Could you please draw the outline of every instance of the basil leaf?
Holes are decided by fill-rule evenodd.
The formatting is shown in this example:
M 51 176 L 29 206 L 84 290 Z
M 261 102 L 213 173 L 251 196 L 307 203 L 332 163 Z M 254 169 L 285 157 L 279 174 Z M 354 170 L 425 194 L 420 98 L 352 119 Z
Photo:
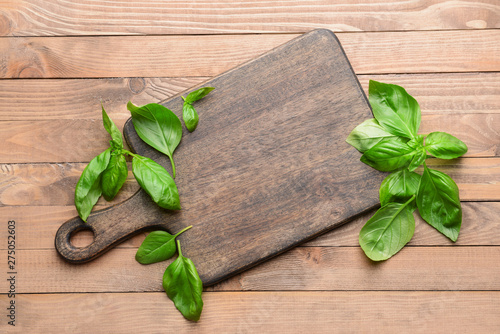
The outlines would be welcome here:
M 132 170 L 135 177 L 140 185 L 160 207 L 172 210 L 179 210 L 180 208 L 179 194 L 175 182 L 168 172 L 160 165 L 151 159 L 137 155 L 133 155 L 132 166 Z
M 414 195 L 416 195 L 418 189 L 421 176 L 414 172 L 410 172 L 407 168 L 393 173 L 392 173 L 385 178 L 381 184 L 379 192 L 381 207 L 392 202 L 404 203 L 410 199 Z M 413 200 L 409 205 L 410 212 L 413 212 L 416 208 L 416 204 Z
M 98 200 L 102 193 L 101 186 L 101 175 L 108 165 L 110 158 L 110 150 L 109 148 L 93 159 L 90 162 L 85 168 L 80 177 L 75 189 L 75 205 L 81 219 L 86 222 L 89 215 L 93 207 Z
M 421 165 L 423 164 L 427 157 L 427 155 L 426 151 L 423 147 L 415 151 L 415 154 L 408 167 L 409 171 L 413 171 Z
M 135 257 L 138 262 L 142 264 L 149 264 L 159 262 L 166 260 L 170 258 L 175 254 L 176 250 L 176 243 L 175 238 L 185 231 L 191 228 L 191 226 L 188 226 L 176 234 L 172 235 L 165 231 L 154 231 L 148 234 L 138 250 Z
M 123 145 L 122 136 L 120 131 L 109 117 L 106 112 L 103 106 L 102 107 L 102 113 L 103 123 L 104 127 L 109 134 L 110 134 L 112 139 L 110 142 L 111 147 L 114 149 L 122 149 Z
M 156 104 L 148 104 L 139 108 L 128 101 L 127 107 L 132 116 L 132 121 L 135 129 L 140 138 L 149 145 L 161 152 L 167 155 L 171 160 L 173 177 L 175 178 L 175 167 L 173 159 L 173 153 L 180 142 L 182 134 L 182 126 L 178 117 L 171 111 L 162 105 Z
M 461 156 L 466 153 L 468 149 L 465 143 L 453 136 L 447 133 L 443 132 L 431 132 L 426 138 L 426 143 L 425 147 L 429 153 L 437 158 L 446 159 L 452 159 L 457 158 Z
M 388 138 L 384 139 L 363 154 L 360 160 L 366 164 L 380 171 L 391 172 L 408 166 L 415 153 L 414 149 L 408 146 L 403 139 L 395 137 L 397 138 Z
M 105 199 L 109 201 L 113 199 L 121 188 L 127 179 L 128 173 L 127 165 L 125 157 L 121 154 L 111 154 L 108 166 L 102 175 L 101 185 L 102 187 L 102 193 Z
M 389 203 L 378 210 L 372 218 L 370 218 L 360 231 L 359 240 L 359 244 L 367 256 L 374 261 L 381 261 L 386 260 L 391 257 L 403 248 L 411 239 L 414 233 L 415 225 L 414 217 L 409 207 L 410 202 L 414 200 L 414 195 L 404 204 L 398 203 Z
M 417 102 L 412 96 L 408 94 L 404 88 L 397 85 L 381 83 L 376 81 L 370 80 L 369 85 L 369 101 L 371 105 L 373 113 L 377 121 L 392 134 L 409 138 L 413 138 L 417 133 L 420 125 L 421 117 L 420 107 Z
M 176 307 L 183 315 L 187 319 L 193 321 L 198 321 L 200 317 L 203 307 L 203 302 L 201 297 L 203 288 L 202 282 L 192 261 L 182 255 L 181 249 L 179 241 L 177 241 L 179 253 L 179 255 L 177 259 L 167 267 L 163 277 L 163 287 L 168 296 L 174 303 Z
M 453 241 L 457 240 L 461 225 L 462 217 L 462 211 L 459 196 L 459 190 L 455 182 L 446 174 L 435 170 L 429 169 L 424 163 L 424 172 L 421 178 L 417 195 L 417 207 L 422 218 L 428 223 L 440 232 Z
M 365 121 L 357 126 L 349 135 L 346 140 L 346 142 L 353 146 L 359 151 L 363 153 L 371 148 L 385 138 L 393 138 L 397 137 L 390 133 L 386 130 L 373 118 Z
M 192 103 L 201 99 L 210 93 L 214 88 L 215 87 L 203 87 L 188 94 L 188 96 L 183 100 L 188 103 Z
M 193 132 L 196 128 L 198 124 L 199 118 L 199 117 L 194 107 L 189 103 L 185 102 L 183 106 L 183 118 L 185 125 L 189 132 Z

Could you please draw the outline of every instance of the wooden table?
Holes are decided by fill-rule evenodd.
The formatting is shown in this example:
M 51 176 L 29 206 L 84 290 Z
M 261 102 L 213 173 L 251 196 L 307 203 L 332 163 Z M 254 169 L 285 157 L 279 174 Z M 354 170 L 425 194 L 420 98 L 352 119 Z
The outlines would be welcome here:
M 0 2 L 0 77 L 0 214 L 1 218 L 0 333 L 129 333 L 350 332 L 500 332 L 500 30 L 500 3 L 496 0 L 460 1 L 316 1 L 189 1 L 85 1 L 30 0 Z M 143 266 L 134 261 L 134 253 L 146 235 L 135 237 L 95 261 L 84 265 L 70 265 L 59 258 L 53 248 L 54 234 L 61 223 L 77 214 L 73 204 L 74 187 L 85 165 L 108 145 L 107 134 L 101 126 L 100 100 L 120 128 L 129 116 L 125 103 L 130 100 L 137 105 L 158 102 L 317 27 L 335 30 L 365 91 L 369 79 L 402 85 L 419 101 L 423 113 L 421 133 L 442 130 L 460 137 L 470 148 L 465 157 L 455 161 L 432 161 L 432 167 L 450 174 L 459 185 L 464 214 L 460 238 L 454 245 L 419 218 L 413 240 L 397 255 L 385 263 L 370 263 L 357 244 L 359 230 L 371 214 L 213 287 L 207 288 L 204 294 L 205 307 L 199 324 L 185 321 L 162 290 L 161 279 L 166 263 Z M 7 261 L 9 221 L 15 221 L 15 269 L 10 270 Z M 139 188 L 130 173 L 126 186 L 113 203 L 99 201 L 99 208 L 125 200 Z M 15 300 L 15 327 L 7 325 L 10 303 Z M 76 245 L 89 243 L 92 235 L 81 233 L 73 238 Z M 8 293 L 14 287 L 15 299 Z

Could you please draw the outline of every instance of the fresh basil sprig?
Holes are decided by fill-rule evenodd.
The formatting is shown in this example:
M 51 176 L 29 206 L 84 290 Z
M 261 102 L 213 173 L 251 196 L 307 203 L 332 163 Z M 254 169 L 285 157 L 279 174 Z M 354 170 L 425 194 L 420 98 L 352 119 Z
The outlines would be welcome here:
M 378 82 L 371 80 L 369 84 L 369 100 L 375 118 L 364 121 L 349 134 L 346 141 L 362 153 L 361 161 L 378 170 L 392 173 L 384 179 L 379 190 L 381 207 L 360 231 L 359 242 L 366 255 L 374 261 L 386 260 L 398 252 L 413 236 L 415 225 L 413 212 L 417 208 L 423 219 L 452 241 L 457 240 L 462 220 L 462 213 L 458 188 L 453 180 L 446 174 L 426 167 L 425 160 L 431 156 L 442 159 L 451 159 L 459 157 L 467 152 L 467 146 L 459 139 L 444 132 L 433 132 L 427 135 L 418 134 L 421 118 L 420 108 L 416 100 L 400 86 Z M 413 171 L 423 164 L 423 176 Z
M 108 201 L 113 199 L 122 187 L 128 176 L 128 171 L 125 156 L 129 155 L 133 157 L 132 164 L 133 173 L 141 187 L 147 192 L 158 205 L 166 209 L 179 210 L 180 204 L 178 191 L 174 181 L 168 172 L 161 166 L 152 160 L 130 152 L 124 149 L 121 133 L 102 107 L 103 126 L 111 136 L 110 147 L 93 159 L 86 167 L 82 173 L 75 189 L 75 205 L 82 220 L 86 222 L 89 215 L 101 195 Z
M 215 87 L 203 87 L 188 94 L 186 98 L 182 97 L 184 101 L 183 108 L 183 118 L 185 125 L 189 132 L 193 132 L 196 128 L 198 124 L 199 117 L 195 109 L 192 104 L 196 101 L 200 100 L 211 92 Z

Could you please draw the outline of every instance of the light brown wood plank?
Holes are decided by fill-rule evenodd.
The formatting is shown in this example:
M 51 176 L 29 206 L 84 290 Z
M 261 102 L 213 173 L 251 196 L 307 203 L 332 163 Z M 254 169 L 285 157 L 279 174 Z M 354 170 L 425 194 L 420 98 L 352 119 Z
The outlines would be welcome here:
M 78 37 L 38 37 L 6 38 L 0 39 L 0 52 L 3 56 L 0 65 L 0 78 L 55 78 L 136 77 L 213 76 L 232 68 L 298 36 L 293 34 L 269 34 L 264 35 L 151 36 Z M 337 33 L 356 74 L 499 71 L 500 67 L 500 46 L 497 42 L 500 36 L 500 30 L 472 30 L 464 31 L 387 32 L 383 33 Z
M 381 263 L 373 263 L 367 258 L 359 247 L 298 247 L 207 289 L 211 291 L 246 290 L 270 291 L 277 290 L 471 290 L 500 290 L 500 246 L 450 246 L 448 247 L 407 247 L 388 261 Z M 16 270 L 18 274 L 17 289 L 18 293 L 73 292 L 127 292 L 162 291 L 162 275 L 171 260 L 146 266 L 135 262 L 136 248 L 118 248 L 111 251 L 89 263 L 81 264 L 69 264 L 59 257 L 55 250 L 20 250 L 16 252 Z M 8 281 L 2 279 L 0 286 L 1 291 L 8 291 Z
M 0 164 L 0 205 L 11 206 L 50 206 L 73 205 L 74 188 L 86 164 L 82 163 L 62 163 L 58 164 Z M 429 167 L 448 173 L 458 185 L 460 190 L 460 198 L 464 201 L 500 201 L 500 158 L 463 158 L 455 161 L 436 160 L 427 160 Z M 138 185 L 129 171 L 129 178 L 115 200 L 109 203 L 102 200 L 97 205 L 107 205 L 120 202 L 131 196 L 138 189 Z
M 100 2 L 98 7 L 91 1 L 68 2 L 56 1 L 29 0 L 29 1 L 9 1 L 2 13 L 0 35 L 10 36 L 61 35 L 169 34 L 209 34 L 232 33 L 289 32 L 304 32 L 317 28 L 327 28 L 337 31 L 432 30 L 453 29 L 478 29 L 499 27 L 500 9 L 498 2 L 487 0 L 469 2 L 440 0 L 404 2 L 371 0 L 357 1 L 331 1 L 327 0 L 307 1 L 247 1 L 243 2 L 223 1 L 212 2 L 194 1 L 170 1 L 166 2 L 129 0 Z
M 141 333 L 164 333 L 166 328 L 171 333 L 240 333 L 244 332 L 279 333 L 381 332 L 386 333 L 402 333 L 411 328 L 411 332 L 418 333 L 445 332 L 495 333 L 500 326 L 500 319 L 497 315 L 500 304 L 500 292 L 406 292 L 245 292 L 203 293 L 204 307 L 200 321 L 195 324 L 183 319 L 164 293 L 116 293 L 94 294 L 43 294 L 17 295 L 18 315 L 15 327 L 9 329 L 9 333 L 73 333 L 88 332 L 99 334 L 126 332 Z M 7 296 L 1 295 L 0 301 L 4 306 L 8 301 Z
M 91 119 L 100 119 L 100 101 L 102 100 L 108 113 L 113 118 L 125 119 L 130 115 L 125 106 L 129 99 L 137 105 L 158 102 L 168 98 L 208 79 L 208 77 L 186 77 L 184 78 L 121 78 L 99 79 L 46 79 L 32 80 L 26 79 L 0 80 L 0 120 Z M 401 85 L 418 100 L 423 114 L 500 113 L 500 73 L 482 73 L 465 73 L 397 75 L 357 75 L 366 94 L 368 94 L 368 80 L 373 80 Z
M 94 119 L 63 119 L 39 121 L 6 121 L 0 122 L 0 163 L 80 162 L 85 162 L 90 160 L 109 146 L 109 136 L 103 127 L 101 117 Z M 420 133 L 427 134 L 433 131 L 444 131 L 456 136 L 461 139 L 467 144 L 469 149 L 464 157 L 496 157 L 500 155 L 500 113 L 490 114 L 464 114 L 449 115 L 423 115 L 420 129 Z M 129 116 L 119 108 L 119 114 L 111 116 L 119 128 L 123 131 L 123 125 Z M 179 115 L 181 105 L 178 110 L 172 110 Z M 200 122 L 203 122 L 203 115 L 200 115 Z
M 15 220 L 17 224 L 16 230 L 19 236 L 16 247 L 20 250 L 27 250 L 54 249 L 54 240 L 56 232 L 62 223 L 76 216 L 76 209 L 71 205 L 64 206 L 8 206 L 0 207 L 0 216 L 7 220 Z M 499 223 L 498 212 L 500 212 L 500 202 L 463 202 L 462 206 L 463 210 L 463 220 L 459 240 L 454 244 L 465 246 L 500 246 L 500 242 L 497 237 L 496 231 Z M 359 231 L 366 221 L 373 215 L 374 211 L 364 215 L 305 244 L 305 246 L 358 246 L 358 239 Z M 433 228 L 416 215 L 416 228 L 414 236 L 408 245 L 415 246 L 448 246 L 453 244 Z M 83 231 L 76 234 L 72 241 L 77 246 L 83 246 L 91 243 L 93 239 L 92 232 Z M 116 246 L 120 248 L 138 248 L 148 233 L 144 232 Z M 7 240 L 7 229 L 0 229 L 0 240 Z M 0 245 L 0 250 L 6 249 L 6 245 Z

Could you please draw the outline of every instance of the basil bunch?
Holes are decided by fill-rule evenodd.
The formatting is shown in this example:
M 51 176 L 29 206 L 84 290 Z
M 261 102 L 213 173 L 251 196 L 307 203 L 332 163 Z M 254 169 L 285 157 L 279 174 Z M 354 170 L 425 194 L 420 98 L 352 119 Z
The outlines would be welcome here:
M 366 164 L 380 171 L 391 172 L 381 184 L 379 192 L 381 207 L 360 231 L 359 240 L 360 246 L 368 257 L 375 261 L 387 260 L 404 247 L 412 238 L 415 227 L 413 212 L 417 209 L 424 220 L 451 240 L 456 242 L 460 230 L 462 219 L 462 212 L 457 185 L 449 176 L 442 172 L 428 168 L 425 161 L 430 155 L 442 159 L 453 159 L 461 156 L 467 152 L 467 147 L 462 141 L 447 133 L 441 132 L 433 132 L 427 135 L 418 134 L 421 118 L 421 112 L 417 101 L 400 86 L 370 80 L 369 85 L 369 100 L 375 118 L 366 120 L 355 128 L 349 135 L 346 141 L 357 149 L 363 154 L 360 160 Z M 418 174 L 414 171 L 423 163 L 423 175 Z
M 179 255 L 177 259 L 168 266 L 165 271 L 163 277 L 163 288 L 176 307 L 183 315 L 187 319 L 193 321 L 198 321 L 200 317 L 203 307 L 202 295 L 203 285 L 195 266 L 191 260 L 183 256 L 181 251 L 180 242 L 175 240 L 177 236 L 190 228 L 190 226 L 173 235 L 163 231 L 155 231 L 150 233 L 145 239 L 139 248 L 136 254 L 136 260 L 143 264 L 149 264 L 164 261 L 174 256 L 177 247 Z
M 178 190 L 172 177 L 161 165 L 150 159 L 130 152 L 124 149 L 121 133 L 102 107 L 102 115 L 104 127 L 111 136 L 110 147 L 90 161 L 82 173 L 75 189 L 75 205 L 82 220 L 86 222 L 91 211 L 102 194 L 107 201 L 112 200 L 121 188 L 126 180 L 128 172 L 125 155 L 132 155 L 132 171 L 139 184 L 151 197 L 158 205 L 166 209 L 175 210 L 180 210 L 180 203 Z

